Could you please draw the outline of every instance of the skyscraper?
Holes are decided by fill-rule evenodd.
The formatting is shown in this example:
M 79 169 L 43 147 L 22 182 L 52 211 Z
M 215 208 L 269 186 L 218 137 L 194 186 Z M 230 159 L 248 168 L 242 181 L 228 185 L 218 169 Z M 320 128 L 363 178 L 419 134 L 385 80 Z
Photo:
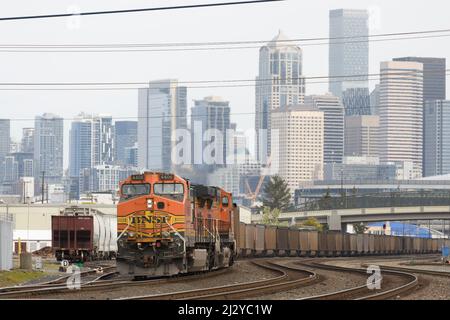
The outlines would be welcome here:
M 425 105 L 424 114 L 424 172 L 423 177 L 438 175 L 449 174 L 450 172 L 450 101 L 444 100 L 428 100 Z
M 370 157 L 379 157 L 379 116 L 375 115 L 364 115 L 360 116 L 349 116 L 345 117 L 345 156 Z
M 116 121 L 114 125 L 115 129 L 115 162 L 121 165 L 132 165 L 129 162 L 129 158 L 127 155 L 127 148 L 132 148 L 137 142 L 137 121 Z
M 28 153 L 33 153 L 34 151 L 34 128 L 23 128 L 22 133 L 21 148 L 21 152 Z
M 330 94 L 326 94 L 324 95 L 317 95 L 307 96 L 305 99 L 305 104 L 310 104 L 324 112 L 324 163 L 342 163 L 344 154 L 344 108 L 339 98 Z
M 0 182 L 3 180 L 4 176 L 4 164 L 5 158 L 10 151 L 11 136 L 10 133 L 10 120 L 8 119 L 0 119 Z
M 346 115 L 356 115 L 369 114 L 370 110 L 368 83 L 368 67 L 369 53 L 368 36 L 369 32 L 368 27 L 368 20 L 369 16 L 367 10 L 341 9 L 329 11 L 329 34 L 330 38 L 329 51 L 329 91 L 335 95 L 343 99 Z M 352 36 L 352 41 L 347 40 Z
M 64 125 L 63 118 L 53 114 L 46 113 L 41 116 L 36 116 L 35 121 L 34 150 L 34 160 L 36 168 L 35 172 L 36 182 L 41 181 L 41 176 L 44 171 L 45 174 L 45 183 L 60 183 L 63 176 L 63 153 L 64 145 L 63 140 L 64 130 L 63 132 Z
M 411 174 L 403 175 L 410 178 L 418 178 L 422 176 L 423 104 L 423 64 L 415 62 L 389 61 L 381 63 L 380 102 L 379 112 L 380 118 L 380 161 L 385 162 L 410 163 L 412 166 Z
M 300 104 L 304 102 L 305 88 L 305 83 L 302 73 L 302 49 L 289 41 L 287 37 L 280 31 L 276 37 L 264 46 L 260 48 L 259 57 L 259 73 L 256 79 L 256 100 L 255 129 L 260 135 L 257 141 L 257 155 L 260 160 L 270 153 L 271 143 L 270 139 L 271 111 L 284 106 Z M 262 129 L 267 131 L 267 140 L 264 135 Z
M 446 100 L 446 58 L 418 57 L 402 57 L 400 58 L 394 58 L 393 61 L 405 61 L 423 63 L 423 102 L 425 107 L 426 101 L 431 100 Z
M 379 110 L 378 112 L 380 102 L 379 99 L 379 84 L 376 84 L 374 89 L 373 90 L 370 95 L 370 114 L 373 115 L 377 115 L 379 114 Z
M 199 130 L 201 135 L 201 141 L 192 140 L 193 151 L 192 156 L 197 156 L 199 159 L 203 153 L 204 146 L 213 142 L 221 145 L 222 152 L 217 150 L 214 152 L 221 152 L 222 155 L 219 154 L 220 159 L 218 164 L 225 164 L 225 161 L 227 153 L 227 143 L 226 145 L 227 132 L 230 128 L 230 111 L 229 102 L 222 99 L 221 97 L 210 96 L 205 98 L 202 100 L 195 100 L 195 104 L 191 111 L 191 130 L 195 128 Z M 209 129 L 216 129 L 219 136 L 212 136 L 208 141 L 204 141 L 203 136 Z M 219 145 L 214 144 L 217 149 Z M 199 145 L 202 148 L 198 148 Z M 202 165 L 204 160 L 203 158 Z
M 138 108 L 138 129 L 139 167 L 143 169 L 153 170 L 170 171 L 172 167 L 171 153 L 172 149 L 176 142 L 171 140 L 171 135 L 175 129 L 187 129 L 187 92 L 186 87 L 179 87 L 177 80 L 162 80 L 150 82 L 148 88 L 139 89 Z
M 324 113 L 315 107 L 306 105 L 286 106 L 272 112 L 272 128 L 278 130 L 279 134 L 279 141 L 278 145 L 274 146 L 274 154 L 277 147 L 279 156 L 278 161 L 279 175 L 286 181 L 292 194 L 299 186 L 301 182 L 316 180 L 320 180 L 323 178 L 324 136 Z
M 89 169 L 98 165 L 112 164 L 114 158 L 113 153 L 113 136 L 114 132 L 112 124 L 112 117 L 103 115 L 90 115 L 82 113 L 72 122 L 70 133 L 69 162 L 69 174 L 71 178 L 77 180 L 82 169 Z

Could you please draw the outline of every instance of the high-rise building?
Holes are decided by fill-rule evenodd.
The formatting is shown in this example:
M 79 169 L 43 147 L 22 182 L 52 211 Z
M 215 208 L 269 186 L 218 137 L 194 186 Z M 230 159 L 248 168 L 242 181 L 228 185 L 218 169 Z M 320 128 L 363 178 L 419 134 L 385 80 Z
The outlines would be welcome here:
M 18 178 L 27 177 L 32 177 L 34 176 L 33 167 L 33 153 L 17 152 L 15 153 L 10 153 L 9 156 L 13 157 L 15 162 L 17 163 L 17 172 Z
M 86 168 L 90 168 L 97 165 L 106 164 L 111 164 L 114 158 L 113 153 L 113 136 L 114 130 L 112 124 L 112 116 L 100 116 L 81 113 L 72 123 L 70 133 L 69 164 L 69 173 L 71 177 L 76 177 L 80 174 L 80 170 Z
M 375 157 L 379 157 L 379 116 L 373 115 L 364 115 L 362 116 L 349 116 L 345 117 L 345 156 L 354 156 L 363 157 L 361 156 Z
M 424 106 L 426 101 L 431 100 L 446 100 L 446 58 L 420 57 L 402 57 L 400 58 L 394 58 L 393 61 L 405 61 L 423 63 L 423 96 Z
M 100 165 L 87 169 L 81 170 L 81 174 L 80 179 L 84 182 L 80 183 L 80 188 L 79 193 L 100 192 L 115 192 L 118 190 L 120 181 L 121 181 L 127 178 L 131 175 L 137 173 L 137 169 L 129 167 L 125 168 L 120 166 L 112 165 Z
M 380 101 L 379 111 L 380 119 L 380 158 L 381 162 L 412 163 L 412 174 L 407 176 L 414 178 L 418 178 L 422 176 L 422 152 L 423 130 L 423 64 L 415 62 L 391 61 L 381 62 Z
M 257 140 L 257 157 L 261 161 L 270 154 L 271 142 L 271 135 L 270 131 L 271 123 L 271 111 L 289 105 L 296 105 L 304 102 L 305 88 L 305 81 L 302 75 L 302 49 L 293 43 L 280 31 L 276 37 L 264 46 L 260 48 L 259 57 L 259 73 L 256 79 L 256 101 L 255 128 L 259 136 Z M 267 130 L 265 135 L 263 130 Z
M 310 104 L 324 112 L 324 163 L 342 163 L 344 152 L 344 108 L 339 98 L 331 94 L 327 94 L 323 95 L 313 95 L 305 97 L 305 104 Z
M 10 151 L 11 136 L 10 131 L 10 120 L 8 119 L 0 119 L 0 183 L 3 179 L 4 175 L 4 164 L 5 158 Z
M 424 165 L 424 177 L 430 176 L 441 175 L 450 173 L 450 101 L 446 100 L 430 100 L 426 102 L 424 112 Z
M 369 16 L 367 10 L 341 9 L 329 11 L 329 34 L 330 38 L 329 51 L 329 91 L 338 97 L 342 98 L 346 113 L 346 115 L 360 115 L 369 114 L 370 110 L 368 83 L 368 63 L 369 59 L 368 24 L 368 20 Z M 348 37 L 352 37 L 352 41 L 348 41 Z
M 272 128 L 278 130 L 279 134 L 279 143 L 275 146 L 273 152 L 277 151 L 280 156 L 276 159 L 271 159 L 278 162 L 278 174 L 285 180 L 293 194 L 295 189 L 299 186 L 301 182 L 316 180 L 320 180 L 323 178 L 324 138 L 324 113 L 315 107 L 306 105 L 286 106 L 272 111 Z
M 213 144 L 217 157 L 214 158 L 218 160 L 218 165 L 226 164 L 225 163 L 227 152 L 227 145 L 226 141 L 227 137 L 227 130 L 230 130 L 230 111 L 229 102 L 222 99 L 221 97 L 210 96 L 205 98 L 202 100 L 195 100 L 195 104 L 191 111 L 191 130 L 195 130 L 193 136 L 194 137 L 199 139 L 201 141 L 192 140 L 192 156 L 198 159 L 202 158 L 204 147 L 209 144 Z M 208 137 L 207 141 L 204 140 L 205 132 Z M 205 164 L 206 159 L 202 159 L 201 164 Z M 195 164 L 199 164 L 197 160 Z M 206 162 L 206 164 L 212 164 L 207 162 Z M 207 132 L 211 129 L 210 133 Z
M 115 127 L 115 152 L 116 156 L 115 158 L 115 162 L 120 165 L 130 165 L 126 150 L 133 147 L 137 142 L 137 121 L 116 121 L 114 125 Z
M 45 179 L 45 183 L 60 183 L 63 176 L 63 155 L 64 145 L 63 141 L 64 133 L 64 122 L 63 118 L 53 114 L 46 113 L 41 116 L 36 116 L 35 121 L 34 148 L 34 160 L 36 169 L 34 173 L 36 178 L 34 181 L 40 185 L 42 173 L 44 173 Z
M 349 88 L 342 92 L 342 101 L 345 109 L 345 113 L 347 116 L 356 115 L 367 115 L 371 114 L 370 103 L 370 96 L 368 88 Z
M 112 117 L 103 115 L 92 115 L 81 113 L 72 123 L 70 133 L 69 162 L 69 175 L 74 180 L 72 184 L 76 185 L 80 175 L 80 171 L 84 169 L 88 169 L 98 165 L 112 164 L 114 160 L 114 152 L 113 148 L 114 138 L 114 129 L 112 125 Z M 72 193 L 71 198 L 76 198 L 80 195 Z
M 172 134 L 175 129 L 187 129 L 187 92 L 186 87 L 179 87 L 177 80 L 162 80 L 150 82 L 149 87 L 145 88 L 139 89 L 138 114 L 139 118 L 138 125 L 139 167 L 143 169 L 166 171 L 170 171 L 172 167 L 171 153 L 176 141 L 171 141 Z
M 33 153 L 34 151 L 34 128 L 23 128 L 22 133 L 21 148 L 21 152 L 28 153 Z
M 378 112 L 380 102 L 379 99 L 379 84 L 376 84 L 374 89 L 373 90 L 370 95 L 370 114 L 373 115 L 377 115 L 379 114 L 379 110 Z

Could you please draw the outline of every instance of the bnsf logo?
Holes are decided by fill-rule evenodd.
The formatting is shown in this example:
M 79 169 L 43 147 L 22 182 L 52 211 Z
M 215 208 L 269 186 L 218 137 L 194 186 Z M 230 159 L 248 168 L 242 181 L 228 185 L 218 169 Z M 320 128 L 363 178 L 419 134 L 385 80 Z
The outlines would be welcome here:
M 136 217 L 132 217 L 131 220 L 131 224 L 154 223 L 166 223 L 167 221 L 167 217 L 163 216 L 138 216 Z

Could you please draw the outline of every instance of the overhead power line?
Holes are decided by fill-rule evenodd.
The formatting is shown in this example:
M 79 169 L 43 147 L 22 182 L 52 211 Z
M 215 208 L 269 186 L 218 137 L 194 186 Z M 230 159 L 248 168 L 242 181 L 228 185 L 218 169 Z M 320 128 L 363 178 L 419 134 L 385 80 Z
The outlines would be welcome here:
M 212 43 L 205 42 L 205 46 L 197 45 L 189 47 L 175 46 L 169 45 L 165 47 L 161 45 L 149 44 L 91 44 L 93 45 L 82 44 L 78 45 L 74 44 L 62 45 L 42 45 L 32 44 L 28 45 L 22 44 L 0 44 L 0 52 L 11 53 L 43 53 L 47 52 L 56 53 L 97 53 L 130 52 L 167 52 L 190 51 L 206 51 L 229 50 L 256 49 L 261 46 L 218 46 Z M 328 38 L 326 42 L 307 43 L 297 44 L 302 47 L 336 44 L 376 43 L 381 42 L 442 38 L 450 37 L 450 33 L 437 34 L 433 31 L 423 31 L 416 34 L 421 34 L 430 32 L 434 34 L 427 35 L 407 36 L 373 39 L 367 36 L 344 37 L 346 38 L 361 39 L 359 40 L 353 40 L 333 41 L 334 38 Z M 450 30 L 438 31 L 439 33 L 450 32 Z M 291 43 L 291 40 L 284 40 L 280 43 L 287 42 Z M 385 36 L 380 34 L 375 36 Z M 296 42 L 301 40 L 292 40 Z
M 155 43 L 120 43 L 98 44 L 0 44 L 0 47 L 37 47 L 42 48 L 46 47 L 51 48 L 82 48 L 87 47 L 91 48 L 95 47 L 99 48 L 124 47 L 173 47 L 180 46 L 184 47 L 203 46 L 207 45 L 216 46 L 251 44 L 265 44 L 271 42 L 273 39 L 265 39 L 263 40 L 253 40 L 231 41 L 216 41 L 194 42 L 177 42 Z M 296 38 L 280 40 L 279 43 L 302 42 L 321 41 L 344 40 L 374 38 L 398 36 L 419 35 L 442 33 L 446 33 L 450 32 L 450 28 L 445 28 L 443 29 L 435 29 L 399 32 L 384 33 L 334 37 L 318 37 Z
M 4 17 L 0 17 L 0 21 L 24 20 L 39 19 L 57 18 L 77 16 L 86 16 L 101 15 L 116 14 L 135 13 L 140 12 L 161 11 L 199 8 L 231 6 L 240 5 L 255 4 L 273 2 L 280 2 L 285 0 L 255 0 L 251 1 L 245 1 L 225 2 L 198 4 L 182 5 L 176 6 L 154 7 L 149 8 L 127 9 L 117 10 L 97 11 L 74 13 L 62 13 L 52 14 L 36 15 L 22 16 Z
M 102 116 L 110 118 L 116 121 L 121 120 L 128 120 L 151 119 L 155 119 L 184 118 L 182 117 L 190 118 L 194 117 L 192 114 L 187 115 L 180 115 L 148 116 L 147 117 L 141 116 L 114 116 L 104 115 Z M 55 117 L 57 118 L 43 119 L 40 120 L 44 121 L 56 121 L 60 120 L 67 121 L 74 121 L 78 120 L 89 119 L 89 117 L 85 118 L 79 117 Z M 243 116 L 256 115 L 255 111 L 251 112 L 230 112 L 230 116 Z M 33 121 L 37 118 L 10 118 L 0 117 L 1 120 L 20 121 Z M 207 114 L 195 115 L 197 117 L 207 117 Z M 267 114 L 272 111 L 263 111 L 265 112 L 260 112 L 260 114 Z M 381 106 L 379 105 L 375 106 L 370 106 L 374 108 L 378 108 Z M 95 116 L 99 116 L 96 113 Z M 419 104 L 422 105 L 422 103 Z
M 318 84 L 342 82 L 355 82 L 376 81 L 383 75 L 392 77 L 397 76 L 402 77 L 409 74 L 415 74 L 415 71 L 404 71 L 402 72 L 393 72 L 381 73 L 363 74 L 328 76 L 319 76 L 280 78 L 229 79 L 215 80 L 202 80 L 178 81 L 176 85 L 185 87 L 189 89 L 214 88 L 248 87 L 263 86 L 270 82 L 270 85 L 297 85 L 292 83 L 281 83 L 284 81 L 301 80 L 305 80 L 305 84 Z M 138 82 L 0 82 L 0 90 L 38 90 L 110 90 L 136 90 L 142 88 L 148 88 L 150 84 L 152 89 L 162 89 L 167 87 L 158 87 L 157 85 L 166 83 L 166 81 L 142 81 Z M 427 74 L 442 74 L 438 71 L 432 71 Z M 449 75 L 450 69 L 445 69 L 445 76 Z M 311 80 L 328 80 L 329 81 L 308 81 Z M 193 86 L 186 86 L 186 84 L 196 84 Z M 35 86 L 39 88 L 26 88 Z M 252 84 L 242 84 L 250 82 Z M 22 87 L 20 88 L 11 88 L 13 87 Z M 82 86 L 86 88 L 79 88 Z M 57 87 L 56 89 L 50 87 Z

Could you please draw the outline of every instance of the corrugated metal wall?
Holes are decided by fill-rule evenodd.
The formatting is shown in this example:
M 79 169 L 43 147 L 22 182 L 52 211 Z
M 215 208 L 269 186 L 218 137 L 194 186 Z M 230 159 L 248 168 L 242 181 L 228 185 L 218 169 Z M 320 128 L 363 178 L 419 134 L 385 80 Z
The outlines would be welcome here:
M 12 255 L 13 247 L 13 228 L 12 217 L 6 214 L 0 214 L 0 270 L 9 270 L 13 268 L 13 259 Z

